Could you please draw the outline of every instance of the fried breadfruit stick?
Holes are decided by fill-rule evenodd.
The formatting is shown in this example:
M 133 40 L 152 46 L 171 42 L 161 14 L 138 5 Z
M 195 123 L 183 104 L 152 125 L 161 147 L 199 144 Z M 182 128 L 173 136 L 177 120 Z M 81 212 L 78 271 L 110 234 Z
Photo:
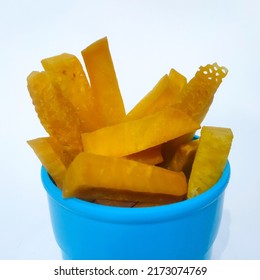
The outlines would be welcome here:
M 84 61 L 88 74 L 90 81 L 91 87 L 94 93 L 99 112 L 103 122 L 103 126 L 114 124 L 120 122 L 125 116 L 125 109 L 118 82 L 107 39 L 106 36 L 90 45 L 82 51 L 82 54 Z
M 228 69 L 215 63 L 211 64 L 207 64 L 206 66 L 201 66 L 192 79 L 184 86 L 180 95 L 178 103 L 173 105 L 189 115 L 197 122 L 201 125 L 213 101 L 216 92 L 222 81 L 228 73 Z M 168 142 L 162 146 L 162 153 L 165 160 L 164 166 L 167 167 L 172 164 L 170 162 L 176 148 L 181 144 L 189 142 L 193 137 L 195 133 L 191 133 Z
M 201 135 L 197 151 L 195 157 L 190 176 L 188 186 L 188 198 L 191 198 L 200 194 L 204 192 L 213 186 L 219 179 L 225 167 L 231 147 L 233 136 L 232 130 L 229 128 L 220 127 L 204 126 L 201 131 Z
M 195 131 L 200 127 L 194 120 L 184 113 L 176 108 L 169 107 L 164 110 L 159 111 L 140 119 L 121 123 L 111 126 L 105 127 L 90 133 L 86 133 L 82 134 L 82 139 L 84 151 L 101 155 L 116 156 L 120 157 L 139 152 L 163 143 L 170 140 Z
M 63 147 L 71 154 L 71 158 L 74 158 L 76 154 L 82 151 L 81 134 L 81 127 L 80 120 L 71 103 L 67 100 L 66 100 L 58 89 L 54 87 L 50 78 L 45 72 L 38 72 L 34 71 L 27 77 L 28 89 L 37 113 L 42 125 L 50 136 L 55 138 L 60 144 Z
M 62 159 L 61 155 L 56 151 L 52 144 L 52 142 L 51 138 L 47 137 L 42 137 L 40 138 L 34 139 L 27 141 L 29 145 L 34 151 L 37 156 L 47 171 L 54 181 L 56 185 L 60 188 L 62 188 L 63 181 L 67 170 L 66 166 Z
M 53 84 L 61 93 L 63 97 L 71 103 L 74 109 L 80 120 L 81 128 L 81 132 L 87 132 L 92 131 L 101 127 L 102 125 L 98 106 L 96 105 L 96 101 L 95 96 L 90 86 L 82 66 L 80 62 L 77 57 L 71 54 L 63 53 L 63 54 L 47 58 L 41 61 L 44 68 L 46 72 L 49 76 Z
M 170 75 L 164 75 L 158 82 L 153 89 L 142 98 L 132 109 L 126 116 L 123 121 L 126 121 L 138 119 L 166 108 L 166 107 L 171 106 L 176 103 L 177 103 L 181 90 L 186 82 L 186 78 L 179 73 L 173 69 L 171 69 Z
M 181 197 L 185 195 L 187 190 L 187 184 L 185 175 L 181 172 L 175 172 L 155 166 L 145 164 L 135 161 L 122 158 L 103 156 L 82 152 L 74 160 L 69 167 L 66 174 L 63 186 L 63 195 L 65 198 L 73 196 L 79 197 L 88 200 L 92 200 L 100 198 L 107 199 L 115 198 L 119 200 L 125 200 L 134 201 L 138 198 L 133 194 L 145 194 L 158 195 L 164 196 L 167 198 L 172 197 L 172 201 L 176 196 Z M 127 200 L 125 195 L 129 196 Z M 150 198 L 148 201 L 152 202 Z

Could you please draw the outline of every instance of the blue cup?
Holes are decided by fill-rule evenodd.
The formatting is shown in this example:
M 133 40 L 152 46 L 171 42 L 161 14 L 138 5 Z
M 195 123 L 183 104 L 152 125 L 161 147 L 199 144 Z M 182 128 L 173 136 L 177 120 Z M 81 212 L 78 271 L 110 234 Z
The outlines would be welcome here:
M 218 182 L 210 189 L 204 193 L 191 199 L 169 205 L 138 208 L 129 208 L 100 205 L 74 198 L 63 199 L 61 191 L 52 181 L 44 167 L 41 170 L 41 178 L 48 195 L 49 208 L 55 237 L 62 252 L 63 259 L 108 260 L 161 260 L 210 259 L 212 247 L 218 232 L 222 214 L 224 195 L 230 176 L 230 165 L 228 161 L 224 171 Z

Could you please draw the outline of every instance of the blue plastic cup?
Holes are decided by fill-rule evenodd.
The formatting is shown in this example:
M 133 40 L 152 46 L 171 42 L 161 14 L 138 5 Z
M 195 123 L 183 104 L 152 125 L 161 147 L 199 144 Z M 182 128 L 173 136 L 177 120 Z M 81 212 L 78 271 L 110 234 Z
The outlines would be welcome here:
M 43 166 L 41 172 L 42 182 L 47 192 L 50 212 L 55 238 L 62 252 L 63 259 L 108 260 L 147 260 L 152 259 L 157 260 L 210 259 L 212 247 L 218 232 L 222 214 L 224 195 L 230 176 L 230 165 L 228 161 L 224 171 L 218 182 L 210 189 L 204 193 L 191 199 L 169 205 L 138 208 L 129 208 L 100 205 L 74 198 L 63 199 L 61 190 L 57 188 Z

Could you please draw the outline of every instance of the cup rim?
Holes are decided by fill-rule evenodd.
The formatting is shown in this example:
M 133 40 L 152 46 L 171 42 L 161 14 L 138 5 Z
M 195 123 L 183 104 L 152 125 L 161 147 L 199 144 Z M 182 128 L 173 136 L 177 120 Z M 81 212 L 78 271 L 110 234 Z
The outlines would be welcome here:
M 67 210 L 82 216 L 97 220 L 102 220 L 107 222 L 124 223 L 143 223 L 158 222 L 163 220 L 176 219 L 186 216 L 201 210 L 209 205 L 219 198 L 224 193 L 230 178 L 230 174 L 231 170 L 229 161 L 228 160 L 221 176 L 217 183 L 205 192 L 193 198 L 189 199 L 183 201 L 165 205 L 134 208 L 129 208 L 117 206 L 110 206 L 97 204 L 76 198 L 63 198 L 62 192 L 53 182 L 43 165 L 41 168 L 41 177 L 42 183 L 49 197 L 55 200 L 60 205 Z

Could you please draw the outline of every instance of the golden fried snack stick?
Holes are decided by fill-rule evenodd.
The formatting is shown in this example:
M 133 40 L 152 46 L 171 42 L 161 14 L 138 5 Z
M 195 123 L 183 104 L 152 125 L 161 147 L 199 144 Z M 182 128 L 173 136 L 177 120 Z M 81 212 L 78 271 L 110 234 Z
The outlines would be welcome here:
M 155 166 L 145 164 L 135 161 L 122 158 L 104 156 L 82 152 L 74 160 L 69 167 L 66 174 L 63 186 L 63 197 L 69 197 L 74 196 L 81 197 L 85 197 L 86 200 L 91 200 L 100 198 L 105 199 L 111 199 L 111 192 L 117 200 L 125 200 L 124 196 L 128 191 L 130 195 L 130 201 L 133 200 L 133 194 L 139 195 L 144 193 L 153 195 L 172 196 L 176 196 L 181 197 L 186 194 L 187 188 L 187 184 L 185 176 L 182 172 L 175 172 Z
M 107 39 L 106 36 L 90 45 L 82 51 L 82 54 L 88 74 L 90 81 L 91 87 L 94 93 L 98 108 L 100 114 L 103 121 L 103 126 L 114 124 L 120 122 L 125 116 L 125 109 L 118 82 Z

